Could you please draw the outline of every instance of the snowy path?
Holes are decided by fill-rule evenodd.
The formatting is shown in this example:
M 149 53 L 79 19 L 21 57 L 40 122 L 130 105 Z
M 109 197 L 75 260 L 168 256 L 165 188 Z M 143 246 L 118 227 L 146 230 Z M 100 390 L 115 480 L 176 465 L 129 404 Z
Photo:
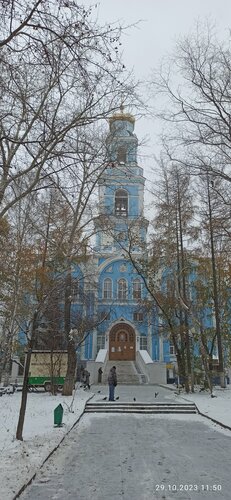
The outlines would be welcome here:
M 15 439 L 19 409 L 21 400 L 21 393 L 16 393 L 11 396 L 5 395 L 0 398 L 0 483 L 1 487 L 0 494 L 0 500 L 12 500 L 17 492 L 31 479 L 33 475 L 39 468 L 47 457 L 60 442 L 79 417 L 83 412 L 86 401 L 91 395 L 91 394 L 80 389 L 77 392 L 73 405 L 73 413 L 68 412 L 68 407 L 72 402 L 72 397 L 53 396 L 47 393 L 29 393 L 23 435 L 24 441 L 22 442 Z M 64 406 L 63 427 L 58 428 L 54 428 L 54 408 L 60 403 Z
M 157 499 L 194 500 L 227 500 L 230 496 L 231 444 L 231 435 L 229 431 L 218 431 L 219 427 L 198 416 L 150 416 L 86 415 L 77 427 L 72 430 L 60 447 L 42 469 L 32 484 L 20 498 L 24 500 L 64 500 L 117 500 L 153 500 Z M 213 489 L 222 491 L 208 491 Z

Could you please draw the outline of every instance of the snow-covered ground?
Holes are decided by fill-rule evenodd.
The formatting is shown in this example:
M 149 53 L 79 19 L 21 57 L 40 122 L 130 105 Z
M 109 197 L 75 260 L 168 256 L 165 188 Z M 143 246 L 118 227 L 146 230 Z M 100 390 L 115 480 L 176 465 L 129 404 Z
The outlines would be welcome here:
M 231 428 L 231 386 L 228 384 L 226 389 L 222 389 L 217 386 L 213 391 L 213 395 L 216 396 L 212 398 L 208 392 L 200 392 L 198 391 L 192 394 L 185 395 L 181 394 L 181 400 L 183 398 L 189 401 L 193 401 L 197 406 L 199 411 L 203 414 L 218 421 L 219 422 Z M 178 397 L 176 395 L 176 400 Z
M 41 392 L 28 394 L 28 398 L 25 422 L 24 425 L 23 442 L 17 441 L 15 438 L 19 411 L 21 399 L 21 392 L 17 392 L 11 395 L 6 394 L 0 397 L 0 461 L 1 465 L 0 470 L 0 498 L 3 500 L 12 500 L 14 496 L 20 489 L 33 475 L 49 454 L 60 442 L 64 436 L 77 420 L 83 412 L 86 401 L 92 394 L 81 389 L 77 389 L 72 408 L 73 413 L 68 410 L 72 402 L 72 397 L 53 396 L 48 393 Z M 62 427 L 54 427 L 54 409 L 61 403 L 64 410 Z
M 44 392 L 28 394 L 28 401 L 23 435 L 24 441 L 20 442 L 15 439 L 16 430 L 21 398 L 21 393 L 17 392 L 11 395 L 6 394 L 0 397 L 0 482 L 1 486 L 0 499 L 5 500 L 12 500 L 21 487 L 29 480 L 51 452 L 60 442 L 64 436 L 83 412 L 86 401 L 92 396 L 94 392 L 77 389 L 72 409 L 74 413 L 69 412 L 72 397 L 53 396 Z M 217 388 L 213 391 L 216 397 L 212 398 L 209 393 L 199 392 L 188 395 L 184 394 L 176 395 L 174 391 L 159 389 L 165 393 L 168 399 L 180 402 L 184 399 L 195 402 L 200 412 L 226 425 L 231 427 L 231 387 L 227 386 L 225 390 Z M 128 393 L 130 401 L 136 388 L 138 400 L 142 393 L 142 400 L 150 400 L 150 395 L 145 395 L 149 386 L 133 388 L 126 389 L 122 386 L 116 390 Z M 61 403 L 64 409 L 63 422 L 63 427 L 54 427 L 54 409 Z M 107 386 L 100 386 L 101 393 L 99 397 L 96 385 L 93 389 L 100 399 L 108 392 Z M 153 385 L 149 392 L 154 393 Z M 160 399 L 164 395 L 160 394 Z

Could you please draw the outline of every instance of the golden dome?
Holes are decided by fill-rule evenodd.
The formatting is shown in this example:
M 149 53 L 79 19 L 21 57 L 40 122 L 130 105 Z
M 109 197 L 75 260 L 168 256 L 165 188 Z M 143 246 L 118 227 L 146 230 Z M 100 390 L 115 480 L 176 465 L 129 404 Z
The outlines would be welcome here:
M 124 107 L 121 103 L 120 109 L 120 113 L 116 113 L 112 116 L 109 119 L 110 126 L 114 121 L 128 121 L 132 123 L 133 125 L 135 122 L 135 117 L 129 113 L 124 113 Z

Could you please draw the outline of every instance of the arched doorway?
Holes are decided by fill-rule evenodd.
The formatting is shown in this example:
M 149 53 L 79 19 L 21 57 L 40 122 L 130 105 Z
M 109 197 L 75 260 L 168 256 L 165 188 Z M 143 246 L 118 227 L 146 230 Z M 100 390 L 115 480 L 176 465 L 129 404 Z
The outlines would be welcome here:
M 120 323 L 111 328 L 109 336 L 109 360 L 126 361 L 130 361 L 135 360 L 136 346 L 136 338 L 134 329 L 130 325 L 122 323 Z

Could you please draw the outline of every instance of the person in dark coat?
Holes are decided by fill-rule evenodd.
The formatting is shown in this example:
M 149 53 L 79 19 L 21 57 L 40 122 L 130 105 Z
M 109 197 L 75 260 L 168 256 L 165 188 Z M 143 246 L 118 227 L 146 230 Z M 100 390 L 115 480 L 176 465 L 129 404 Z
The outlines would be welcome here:
M 88 370 L 85 369 L 84 372 L 84 383 L 86 389 L 86 386 L 89 390 L 90 388 L 90 372 L 89 374 Z
M 103 371 L 101 367 L 98 369 L 98 383 L 102 383 L 102 377 Z
M 116 367 L 114 366 L 110 369 L 108 377 L 109 393 L 109 401 L 114 401 L 114 392 L 115 388 L 117 385 L 117 380 Z
M 81 364 L 80 371 L 80 382 L 83 383 L 84 383 L 84 368 Z

